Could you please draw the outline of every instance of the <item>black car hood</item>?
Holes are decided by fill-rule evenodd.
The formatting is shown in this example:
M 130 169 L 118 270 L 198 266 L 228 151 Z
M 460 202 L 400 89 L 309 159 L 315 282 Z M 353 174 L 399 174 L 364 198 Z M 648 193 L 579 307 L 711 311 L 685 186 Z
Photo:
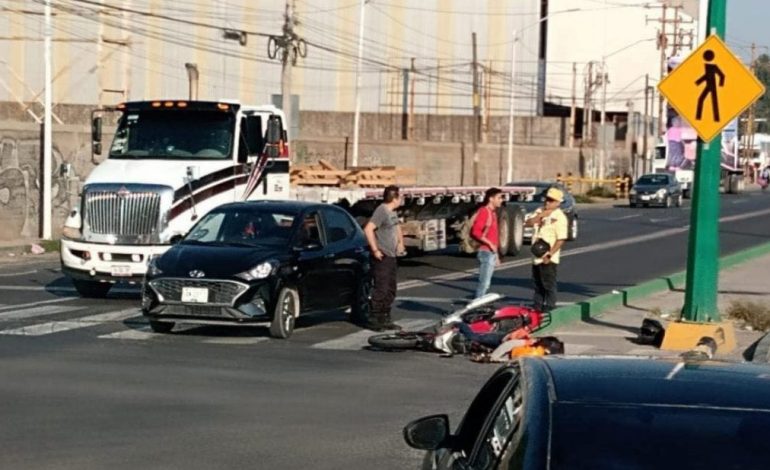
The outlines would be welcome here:
M 205 278 L 226 278 L 249 270 L 266 260 L 275 259 L 280 261 L 287 256 L 285 249 L 265 246 L 246 247 L 236 246 L 179 244 L 172 247 L 159 259 L 157 263 L 164 276 L 179 277 L 189 277 L 189 272 L 193 270 L 203 271 Z

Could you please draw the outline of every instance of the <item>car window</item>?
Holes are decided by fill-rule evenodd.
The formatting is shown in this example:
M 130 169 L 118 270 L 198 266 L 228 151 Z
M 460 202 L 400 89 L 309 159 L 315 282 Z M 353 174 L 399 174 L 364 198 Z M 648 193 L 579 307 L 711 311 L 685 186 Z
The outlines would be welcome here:
M 347 239 L 351 237 L 355 231 L 355 225 L 349 216 L 340 210 L 328 208 L 323 210 L 324 220 L 324 227 L 328 243 L 336 243 Z
M 184 239 L 183 243 L 203 243 L 241 245 L 286 245 L 290 238 L 295 215 L 290 213 L 278 212 L 266 209 L 251 207 L 231 207 L 211 212 L 202 218 L 193 228 Z
M 315 244 L 322 245 L 321 233 L 318 214 L 316 211 L 305 215 L 302 222 L 299 233 L 299 241 L 301 245 Z
M 521 424 L 523 399 L 522 398 L 522 390 L 518 377 L 514 382 L 510 393 L 501 403 L 489 425 L 482 439 L 473 463 L 473 469 L 491 469 L 495 468 L 503 455 L 515 440 L 514 437 Z
M 491 378 L 474 399 L 469 407 L 457 432 L 457 446 L 456 450 L 469 459 L 493 413 L 499 409 L 513 380 L 518 376 L 518 370 L 513 367 Z

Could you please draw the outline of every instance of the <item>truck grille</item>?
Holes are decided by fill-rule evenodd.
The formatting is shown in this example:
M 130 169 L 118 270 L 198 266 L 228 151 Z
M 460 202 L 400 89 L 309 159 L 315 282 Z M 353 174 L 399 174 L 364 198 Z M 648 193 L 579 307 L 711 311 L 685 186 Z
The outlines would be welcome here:
M 247 290 L 249 286 L 234 281 L 220 280 L 199 280 L 171 278 L 164 278 L 150 281 L 150 285 L 163 299 L 164 303 L 176 304 L 181 303 L 182 291 L 183 287 L 203 288 L 207 288 L 209 292 L 208 301 L 205 305 L 209 305 L 232 306 L 237 298 Z
M 161 194 L 153 192 L 89 191 L 85 196 L 85 214 L 90 232 L 96 234 L 123 236 L 145 236 L 155 234 L 158 230 L 161 202 Z

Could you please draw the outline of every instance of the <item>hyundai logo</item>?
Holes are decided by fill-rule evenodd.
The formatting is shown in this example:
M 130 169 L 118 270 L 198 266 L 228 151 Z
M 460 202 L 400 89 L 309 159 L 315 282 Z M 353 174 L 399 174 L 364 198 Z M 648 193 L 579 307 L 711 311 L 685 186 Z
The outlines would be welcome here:
M 200 270 L 193 270 L 189 272 L 189 276 L 195 278 L 201 278 L 205 276 L 205 272 L 204 272 Z

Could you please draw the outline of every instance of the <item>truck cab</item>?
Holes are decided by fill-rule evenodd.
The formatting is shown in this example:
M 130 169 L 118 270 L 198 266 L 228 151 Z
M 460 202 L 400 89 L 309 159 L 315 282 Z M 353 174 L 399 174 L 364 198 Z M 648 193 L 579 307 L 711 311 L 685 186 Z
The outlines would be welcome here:
M 213 208 L 227 202 L 258 199 L 286 199 L 289 194 L 289 169 L 287 125 L 282 111 L 273 106 L 244 106 L 237 102 L 221 102 L 168 100 L 129 102 L 116 106 L 120 116 L 112 143 L 102 150 L 102 117 L 96 116 L 92 123 L 92 147 L 95 154 L 106 153 L 106 159 L 97 166 L 86 179 L 78 203 L 72 208 L 62 233 L 61 259 L 63 272 L 71 277 L 80 295 L 95 297 L 105 296 L 116 281 L 141 282 L 149 259 L 164 252 L 177 237 L 184 235 L 195 222 Z

